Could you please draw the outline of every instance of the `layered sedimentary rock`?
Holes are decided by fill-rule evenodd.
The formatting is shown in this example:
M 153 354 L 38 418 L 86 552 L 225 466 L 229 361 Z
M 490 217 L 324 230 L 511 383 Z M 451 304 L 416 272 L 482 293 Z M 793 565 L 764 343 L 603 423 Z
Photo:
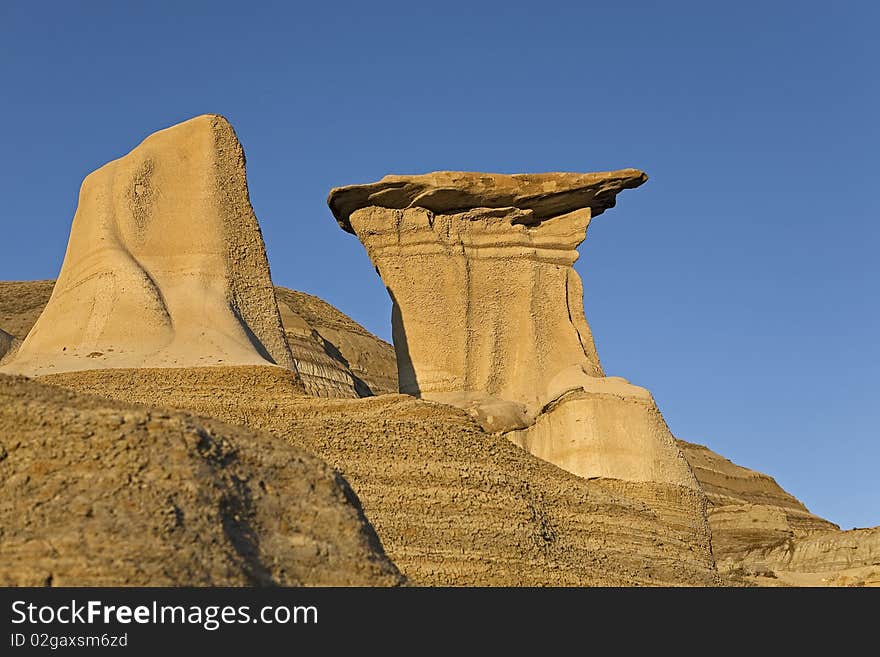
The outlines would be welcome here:
M 0 365 L 10 360 L 36 321 L 45 306 L 54 285 L 54 281 L 0 281 Z
M 682 486 L 579 478 L 530 455 L 499 435 L 485 433 L 463 410 L 402 395 L 384 395 L 362 399 L 320 399 L 302 396 L 294 372 L 274 367 L 199 368 L 196 381 L 186 369 L 93 370 L 45 376 L 40 381 L 158 407 L 180 408 L 273 434 L 279 441 L 289 441 L 326 460 L 349 480 L 387 553 L 412 584 L 420 585 L 712 585 L 720 582 L 714 568 L 703 493 Z
M 839 529 L 836 525 L 809 512 L 802 502 L 779 486 L 773 478 L 763 473 L 740 466 L 721 456 L 704 446 L 679 440 L 679 444 L 708 498 L 708 513 L 713 532 L 713 545 L 718 562 L 736 567 L 750 550 L 777 545 L 789 539 Z
M 331 351 L 331 347 L 314 328 L 310 325 L 286 302 L 278 300 L 278 304 L 286 339 L 290 348 L 295 364 L 308 394 L 320 397 L 333 397 L 354 398 L 359 397 L 354 377 L 344 362 Z
M 386 556 L 347 483 L 322 461 L 274 436 L 183 413 L 123 403 L 71 392 L 20 377 L 0 376 L 0 585 L 110 586 L 277 585 L 390 585 L 402 583 L 402 576 Z
M 204 115 L 151 135 L 127 155 L 91 173 L 83 183 L 64 261 L 50 300 L 13 358 L 4 364 L 4 371 L 29 374 L 112 367 L 168 366 L 173 367 L 272 363 L 293 368 L 293 361 L 282 330 L 261 234 L 248 198 L 244 153 L 231 126 L 221 116 Z
M 749 554 L 753 552 L 761 553 L 799 538 L 839 529 L 836 525 L 811 513 L 798 499 L 780 487 L 772 477 L 736 464 L 701 445 L 678 441 L 708 497 L 708 516 L 713 535 L 713 550 L 720 569 L 725 572 L 741 570 L 749 560 Z
M 13 347 L 16 341 L 14 336 L 0 329 L 0 359 L 2 359 Z
M 733 582 L 766 585 L 875 585 L 880 579 L 880 565 L 876 556 L 877 529 L 840 532 L 835 525 L 815 515 L 767 475 L 737 465 L 702 446 L 678 441 L 706 495 L 715 553 L 723 573 Z M 293 372 L 259 367 L 219 367 L 167 370 L 109 370 L 49 377 L 42 380 L 70 384 L 90 392 L 181 408 L 193 408 L 242 423 L 256 413 L 265 418 L 258 423 L 280 437 L 301 436 L 298 422 L 275 422 L 265 419 L 278 408 L 278 401 L 305 394 L 354 397 L 352 388 L 335 390 L 323 381 L 303 375 L 300 382 Z M 299 351 L 290 329 L 305 320 L 310 332 L 310 349 L 317 349 L 318 340 L 327 345 L 324 354 L 344 354 L 331 365 L 341 373 L 353 372 L 377 394 L 394 386 L 396 368 L 393 348 L 325 302 L 310 295 L 276 287 L 282 317 L 297 364 L 306 360 L 310 351 Z M 402 476 L 394 485 L 395 490 L 410 487 L 412 511 L 395 517 L 396 502 L 383 508 L 384 493 L 373 478 L 383 465 L 368 465 L 380 457 L 354 447 L 346 457 L 344 448 L 336 446 L 332 456 L 356 474 L 358 486 L 368 490 L 370 512 L 379 518 L 382 531 L 390 535 L 395 553 L 402 555 L 407 568 L 421 581 L 448 582 L 449 572 L 426 574 L 417 563 L 417 555 L 431 552 L 430 532 L 407 533 L 404 526 L 415 522 L 419 513 L 437 514 L 435 504 L 416 494 L 415 481 Z M 52 281 L 0 282 L 0 326 L 12 326 L 25 336 L 51 294 Z M 454 581 L 489 582 L 471 569 L 481 556 L 510 550 L 501 539 L 490 548 L 485 546 L 459 558 L 460 564 Z M 460 521 L 462 526 L 482 522 L 490 527 L 508 521 L 479 506 L 452 505 L 447 512 L 473 515 Z M 636 484 L 620 497 L 622 505 L 649 500 L 657 507 L 661 486 L 649 495 Z M 320 419 L 327 409 L 320 410 L 310 420 L 309 448 L 332 451 L 321 437 Z M 434 430 L 406 426 L 397 420 L 394 431 L 409 431 L 439 453 L 443 446 L 427 438 Z M 614 532 L 608 538 L 609 549 L 630 549 L 645 559 L 653 559 L 651 551 L 634 547 Z M 671 522 L 671 500 L 682 499 L 671 494 L 657 523 Z M 385 413 L 371 408 L 364 413 L 366 418 Z M 380 446 L 382 438 L 377 431 L 368 438 Z M 507 575 L 491 581 L 512 582 L 512 575 Z M 333 427 L 339 414 L 349 411 L 333 409 Z M 609 508 L 602 512 L 617 519 L 616 512 Z M 436 483 L 430 479 L 425 482 L 432 490 Z M 549 575 L 543 582 L 560 581 Z M 353 414 L 359 417 L 360 410 L 355 404 Z M 360 431 L 361 420 L 351 430 Z
M 629 169 L 610 173 L 509 175 L 454 172 L 440 172 L 419 176 L 389 176 L 374 184 L 333 189 L 327 201 L 341 227 L 359 236 L 393 300 L 392 326 L 401 392 L 466 408 L 490 431 L 510 431 L 510 439 L 532 453 L 580 476 L 670 483 L 698 489 L 697 483 L 648 392 L 619 378 L 604 376 L 584 313 L 582 282 L 572 266 L 592 217 L 613 206 L 617 192 L 643 184 L 647 177 L 640 171 Z
M 295 362 L 308 394 L 323 397 L 362 397 L 397 391 L 396 368 L 393 348 L 327 303 L 315 296 L 276 286 L 276 296 L 286 336 Z
M 358 397 L 397 392 L 397 370 L 393 347 L 323 300 L 306 293 L 276 286 L 275 294 L 284 332 L 295 366 L 301 377 L 306 394 L 323 397 Z M 28 334 L 50 298 L 55 280 L 38 281 L 0 281 L 0 330 L 5 330 L 17 342 Z
M 802 585 L 817 586 L 880 585 L 880 528 L 840 531 L 837 525 L 811 513 L 802 502 L 786 491 L 770 476 L 738 465 L 701 445 L 678 441 L 708 497 L 708 518 L 712 529 L 714 554 L 720 571 L 735 580 L 764 585 Z
M 828 531 L 797 538 L 791 538 L 773 546 L 758 547 L 748 552 L 736 574 L 762 585 L 803 586 L 863 586 L 880 587 L 880 527 L 865 529 L 855 529 L 847 531 Z
M 20 340 L 26 337 L 42 312 L 51 295 L 55 284 L 55 280 L 35 280 L 33 281 L 0 281 L 0 329 Z
M 415 583 L 479 584 L 640 582 L 698 583 L 686 553 L 688 539 L 698 548 L 693 557 L 704 560 L 709 539 L 698 503 L 700 496 L 678 487 L 605 480 L 586 481 L 587 491 L 615 492 L 614 499 L 591 497 L 588 505 L 576 512 L 582 483 L 563 495 L 559 492 L 575 480 L 551 467 L 537 469 L 528 455 L 516 456 L 472 427 L 474 422 L 444 406 L 401 402 L 401 397 L 345 402 L 308 400 L 294 373 L 266 366 L 161 370 L 115 370 L 80 372 L 42 378 L 46 381 L 112 397 L 167 407 L 187 408 L 233 422 L 260 427 L 319 454 L 343 470 L 359 494 L 388 551 Z M 835 525 L 812 514 L 768 476 L 733 464 L 702 446 L 679 441 L 709 499 L 709 516 L 720 566 L 729 582 L 766 585 L 871 585 L 880 577 L 873 546 L 878 530 L 836 531 Z M 538 547 L 569 564 L 566 574 L 535 560 Z M 624 579 L 605 567 L 623 563 Z M 484 564 L 504 561 L 506 567 L 493 572 Z M 522 536 L 543 536 L 532 549 Z M 639 559 L 650 565 L 642 577 L 635 565 Z M 495 476 L 474 463 L 497 469 Z M 596 538 L 590 532 L 601 532 L 601 551 Z M 517 485 L 516 470 L 526 478 Z M 522 500 L 529 515 L 520 514 Z

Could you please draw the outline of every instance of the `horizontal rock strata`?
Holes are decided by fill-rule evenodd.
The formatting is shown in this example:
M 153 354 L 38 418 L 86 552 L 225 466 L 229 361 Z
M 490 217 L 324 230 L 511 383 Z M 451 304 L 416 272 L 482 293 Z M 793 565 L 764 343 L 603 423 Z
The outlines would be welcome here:
M 384 554 L 372 528 L 364 521 L 359 502 L 343 479 L 319 459 L 271 435 L 180 412 L 150 408 L 72 392 L 19 377 L 0 376 L 0 586 L 91 586 L 390 585 L 402 583 L 402 576 Z M 160 385 L 188 382 L 165 379 Z M 247 386 L 256 396 L 265 393 Z
M 772 477 L 736 464 L 701 445 L 678 441 L 708 497 L 708 518 L 712 529 L 714 554 L 720 571 L 733 581 L 766 586 L 880 586 L 880 528 L 840 531 L 837 525 L 813 514 L 795 497 L 780 487 Z
M 361 397 L 397 391 L 396 364 L 393 348 L 369 332 L 329 304 L 314 296 L 276 286 L 276 296 L 286 336 L 298 370 L 308 393 L 323 397 Z
M 681 486 L 602 480 L 587 481 L 533 457 L 500 436 L 487 434 L 463 411 L 397 394 L 361 399 L 318 399 L 300 396 L 293 377 L 278 368 L 241 368 L 217 377 L 213 394 L 190 395 L 190 385 L 173 385 L 181 370 L 120 370 L 76 372 L 42 377 L 42 381 L 161 407 L 184 408 L 272 434 L 316 454 L 336 468 L 349 480 L 388 554 L 411 582 L 418 585 L 713 585 L 719 582 L 714 569 L 702 494 Z M 234 382 L 235 375 L 249 382 L 244 386 Z M 263 377 L 266 383 L 255 386 L 252 379 Z

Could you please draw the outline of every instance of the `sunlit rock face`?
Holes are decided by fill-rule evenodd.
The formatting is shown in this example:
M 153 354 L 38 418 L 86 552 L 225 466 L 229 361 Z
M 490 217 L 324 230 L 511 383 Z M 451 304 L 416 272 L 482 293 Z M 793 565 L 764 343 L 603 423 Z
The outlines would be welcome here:
M 121 367 L 180 367 L 249 364 L 294 366 L 280 320 L 261 233 L 249 201 L 243 151 L 229 122 L 217 115 L 203 115 L 151 135 L 127 155 L 92 172 L 83 183 L 62 268 L 48 305 L 3 371 L 30 374 Z
M 696 488 L 696 481 L 647 390 L 603 373 L 584 311 L 582 282 L 573 267 L 591 219 L 614 205 L 617 192 L 641 185 L 648 177 L 637 169 L 585 174 L 558 173 L 511 175 L 440 171 L 420 176 L 388 176 L 373 184 L 333 189 L 327 202 L 342 228 L 359 236 L 393 300 L 392 326 L 401 392 L 465 408 L 478 418 L 486 430 L 507 432 L 512 441 L 539 457 L 581 476 L 670 483 Z

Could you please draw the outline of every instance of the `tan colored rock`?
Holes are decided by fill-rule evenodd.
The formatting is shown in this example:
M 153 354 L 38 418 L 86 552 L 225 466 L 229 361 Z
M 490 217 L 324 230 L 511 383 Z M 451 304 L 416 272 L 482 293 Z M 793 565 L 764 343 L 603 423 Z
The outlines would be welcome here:
M 393 299 L 392 331 L 398 359 L 399 391 L 443 402 L 460 393 L 478 393 L 509 404 L 514 415 L 533 416 L 566 390 L 568 374 L 601 376 L 601 369 L 587 324 L 569 318 L 583 302 L 579 278 L 571 266 L 577 257 L 576 246 L 583 240 L 590 217 L 589 209 L 531 226 L 532 215 L 516 208 L 475 209 L 445 216 L 417 206 L 400 210 L 368 205 L 349 214 L 347 220 L 361 239 Z M 332 191 L 329 202 L 332 208 L 353 192 L 346 188 Z M 546 294 L 548 288 L 562 294 Z
M 333 353 L 329 344 L 324 341 L 321 335 L 285 302 L 278 300 L 278 306 L 286 338 L 307 394 L 320 397 L 358 398 L 358 394 L 354 377 L 346 364 Z
M 329 304 L 314 296 L 276 286 L 276 296 L 286 336 L 298 370 L 308 393 L 323 397 L 361 397 L 397 391 L 396 363 L 393 348 L 372 334 Z
M 869 586 L 878 584 L 880 568 L 872 563 L 877 529 L 839 532 L 835 525 L 810 513 L 804 505 L 767 475 L 736 465 L 701 445 L 677 441 L 708 497 L 715 555 L 730 582 L 777 586 Z M 273 422 L 266 418 L 278 409 L 278 400 L 307 393 L 293 372 L 267 368 L 211 368 L 139 371 L 137 376 L 125 370 L 98 371 L 43 379 L 63 383 L 73 377 L 73 386 L 100 394 L 183 408 L 193 408 L 240 423 L 256 413 L 264 418 L 259 424 L 284 437 L 284 422 Z M 370 514 L 379 518 L 383 534 L 389 534 L 396 553 L 419 581 L 448 582 L 449 572 L 427 574 L 418 562 L 419 556 L 431 552 L 432 534 L 424 531 L 414 534 L 407 530 L 421 514 L 458 513 L 462 517 L 452 525 L 460 529 L 479 522 L 491 527 L 511 521 L 477 505 L 436 506 L 437 500 L 426 502 L 414 484 L 402 476 L 392 489 L 407 487 L 412 513 L 396 513 L 398 501 L 386 503 L 378 473 L 387 467 L 368 447 L 357 442 L 350 452 L 326 441 L 335 431 L 345 435 L 344 421 L 336 417 L 349 411 L 334 410 L 332 423 L 321 424 L 329 409 L 323 408 L 307 415 L 313 419 L 292 421 L 288 428 L 301 439 L 303 423 L 308 423 L 310 434 L 304 444 L 326 452 L 356 474 L 358 486 L 368 490 Z M 365 381 L 393 380 L 396 368 L 393 349 L 325 302 L 306 294 L 279 288 L 275 289 L 296 361 L 305 358 L 290 335 L 286 308 L 293 309 L 293 322 L 304 322 L 328 344 L 328 352 L 343 352 L 352 363 L 359 362 L 358 376 Z M 32 315 L 35 320 L 41 310 L 38 299 L 48 300 L 52 281 L 0 282 L 0 318 Z M 618 489 L 626 505 L 648 500 L 654 508 L 663 507 L 657 530 L 670 521 L 682 497 L 670 493 L 674 488 L 659 488 L 649 495 L 638 483 L 633 490 Z M 487 582 L 473 566 L 484 554 L 500 554 L 511 549 L 504 536 L 490 546 L 477 547 L 457 562 L 455 581 Z M 406 431 L 440 455 L 449 439 L 449 431 L 442 428 L 439 414 L 427 429 L 409 425 L 394 418 L 395 432 Z M 636 534 L 628 537 L 621 530 L 608 535 L 607 550 L 629 550 L 650 561 L 659 554 L 635 546 Z M 368 409 L 362 414 L 355 405 L 353 433 L 359 432 L 374 414 L 386 422 L 397 413 Z M 369 440 L 380 446 L 385 438 L 398 449 L 393 437 L 370 434 Z M 494 583 L 514 581 L 510 574 L 492 579 Z M 593 481 L 607 487 L 613 483 L 622 488 L 626 482 Z M 618 515 L 609 508 L 602 511 L 619 523 Z M 664 489 L 667 502 L 660 506 L 660 491 Z M 544 583 L 561 581 L 547 575 Z M 449 417 L 450 429 L 460 420 Z M 424 485 L 434 487 L 438 482 L 427 480 Z M 333 362 L 345 372 L 342 360 Z M 333 392 L 324 386 L 320 395 Z M 30 328 L 24 320 L 24 334 Z
M 764 585 L 835 586 L 865 586 L 880 587 L 880 526 L 868 529 L 857 529 L 846 531 L 827 531 L 797 538 L 788 538 L 777 545 L 757 547 L 747 553 L 739 569 L 751 574 L 756 582 Z
M 778 507 L 790 514 L 791 522 L 800 527 L 804 532 L 825 531 L 838 527 L 810 513 L 804 505 L 794 496 L 785 490 L 769 475 L 736 464 L 705 446 L 678 439 L 678 442 L 712 504 L 717 507 L 746 504 Z
M 324 300 L 306 293 L 276 287 L 276 296 L 303 319 L 320 337 L 329 353 L 348 368 L 354 378 L 357 391 L 360 396 L 398 392 L 396 359 L 393 347 L 368 331 L 362 326 Z
M 676 445 L 663 418 L 648 391 L 620 382 L 621 393 L 617 395 L 614 378 L 597 378 L 599 385 L 583 386 L 583 390 L 568 393 L 538 416 L 534 424 L 526 429 L 511 431 L 505 434 L 511 441 L 537 457 L 558 465 L 568 471 L 583 477 L 605 476 L 632 481 L 666 482 L 695 487 L 689 465 Z
M 640 171 L 629 169 L 609 173 L 510 175 L 442 171 L 421 176 L 389 176 L 375 184 L 332 189 L 328 202 L 342 228 L 358 235 L 393 299 L 392 326 L 401 392 L 467 409 L 489 431 L 512 431 L 510 438 L 531 452 L 581 476 L 664 482 L 696 489 L 698 485 L 648 392 L 619 378 L 605 378 L 584 313 L 582 284 L 573 266 L 591 218 L 613 205 L 617 192 L 643 184 L 647 177 Z
M 314 453 L 340 471 L 351 484 L 390 558 L 414 585 L 714 585 L 720 582 L 714 569 L 703 493 L 685 487 L 614 480 L 584 480 L 530 455 L 500 436 L 486 434 L 463 410 L 402 395 L 384 395 L 362 399 L 320 399 L 302 396 L 294 372 L 271 366 L 158 370 L 88 370 L 41 377 L 42 381 L 152 406 L 184 409 L 269 433 Z
M 734 569 L 740 566 L 747 553 L 756 549 L 763 549 L 784 543 L 790 539 L 839 529 L 836 525 L 811 513 L 798 499 L 780 487 L 772 477 L 736 464 L 701 445 L 679 440 L 678 442 L 708 498 L 708 513 L 713 532 L 713 546 L 717 562 L 727 569 Z
M 16 342 L 15 337 L 1 329 L 0 330 L 0 361 L 12 349 Z
M 26 586 L 363 585 L 392 585 L 402 583 L 401 575 L 385 555 L 348 484 L 322 461 L 274 436 L 183 413 L 123 403 L 46 386 L 23 377 L 0 376 L 0 586 Z M 264 368 L 294 376 L 290 370 Z
M 584 481 L 530 456 L 499 436 L 486 436 L 469 416 L 458 410 L 397 395 L 361 400 L 318 400 L 304 396 L 304 383 L 293 371 L 270 367 L 215 367 L 203 368 L 90 370 L 41 377 L 45 381 L 116 399 L 150 404 L 152 417 L 178 414 L 156 411 L 156 407 L 186 409 L 266 431 L 330 460 L 352 483 L 384 545 L 414 583 L 445 585 L 535 585 L 640 584 L 717 585 L 702 495 L 680 487 L 605 480 Z M 349 370 L 371 384 L 395 379 L 394 350 L 325 302 L 310 296 L 278 288 L 279 305 L 296 315 L 285 320 L 303 321 L 349 363 Z M 144 582 L 125 573 L 115 580 L 106 574 L 94 580 L 71 579 L 39 558 L 33 568 L 20 568 L 21 581 L 41 583 L 53 571 L 56 582 Z M 172 580 L 147 568 L 141 577 L 153 577 L 156 582 L 185 582 L 199 549 L 168 558 Z M 0 283 L 0 312 L 33 295 L 40 283 L 14 285 L 15 298 L 4 298 L 3 291 L 13 289 Z M 245 439 L 260 446 L 265 438 L 256 433 Z M 40 416 L 40 421 L 61 422 L 56 416 Z M 120 534 L 128 531 L 124 517 L 118 524 Z M 118 549 L 125 554 L 134 548 L 125 544 Z M 290 476 L 304 476 L 295 468 Z M 48 299 L 51 283 L 43 292 Z
M 670 560 L 680 572 L 667 581 L 696 583 L 681 574 L 684 552 L 657 551 L 652 545 L 674 535 L 670 522 L 687 527 L 694 545 L 707 546 L 707 538 L 698 531 L 701 515 L 680 488 L 604 480 L 586 482 L 617 493 L 617 508 L 593 497 L 591 510 L 578 521 L 566 510 L 577 504 L 569 494 L 559 497 L 560 488 L 567 485 L 564 473 L 535 470 L 529 461 L 508 462 L 493 444 L 487 453 L 473 429 L 460 429 L 463 417 L 434 405 L 423 405 L 404 412 L 395 397 L 377 399 L 362 407 L 358 403 L 312 402 L 295 398 L 304 392 L 294 373 L 274 368 L 237 367 L 166 370 L 107 370 L 47 377 L 42 379 L 113 397 L 193 410 L 237 423 L 252 423 L 322 454 L 346 472 L 396 561 L 418 582 L 501 584 L 543 583 L 621 581 L 604 568 L 589 575 L 576 566 L 563 578 L 541 566 L 524 575 L 530 554 L 508 529 L 518 516 L 518 495 L 513 488 L 498 491 L 498 480 L 513 487 L 517 469 L 526 474 L 522 484 L 534 492 L 537 478 L 542 501 L 534 518 L 552 518 L 554 535 L 567 537 L 566 559 L 584 559 L 592 569 L 602 552 L 584 557 L 583 546 L 592 540 L 590 527 L 602 527 L 603 549 L 624 562 Z M 707 494 L 716 555 L 730 583 L 797 586 L 841 586 L 874 585 L 879 576 L 869 557 L 815 564 L 815 557 L 794 564 L 775 561 L 780 554 L 816 554 L 816 548 L 799 549 L 799 541 L 817 540 L 823 547 L 818 554 L 835 554 L 834 539 L 842 538 L 841 554 L 871 555 L 862 546 L 849 547 L 850 537 L 873 536 L 870 530 L 836 531 L 835 525 L 814 515 L 768 476 L 732 463 L 703 446 L 678 441 Z M 298 309 L 314 326 L 335 316 L 343 326 L 352 320 L 319 302 L 312 311 Z M 653 527 L 638 520 L 632 531 L 624 528 L 636 504 L 656 515 Z M 467 460 L 485 462 L 505 475 L 484 480 Z M 491 574 L 479 564 L 498 563 L 501 554 L 506 564 L 504 571 Z M 457 556 L 436 556 L 445 542 Z M 492 528 L 492 533 L 469 534 L 469 527 Z M 679 533 L 676 545 L 685 550 L 687 533 Z M 399 457 L 412 465 L 401 471 L 394 464 Z M 455 494 L 458 485 L 478 495 Z M 641 583 L 657 582 L 656 571 Z M 507 510 L 492 507 L 504 498 Z M 425 518 L 437 518 L 437 522 L 424 527 Z
M 592 217 L 615 205 L 616 196 L 621 190 L 637 187 L 647 180 L 646 174 L 633 168 L 612 172 L 578 174 L 574 173 L 504 174 L 442 171 L 421 175 L 388 175 L 376 183 L 332 189 L 328 203 L 341 228 L 356 235 L 357 230 L 350 222 L 351 214 L 360 209 L 373 206 L 394 209 L 420 207 L 437 214 L 452 214 L 474 208 L 522 208 L 535 223 L 556 217 L 580 208 L 590 208 Z
M 204 115 L 151 135 L 127 155 L 90 174 L 83 183 L 64 262 L 49 302 L 15 356 L 2 367 L 5 372 L 33 374 L 112 367 L 166 366 L 171 367 L 274 363 L 293 368 L 293 361 L 282 330 L 261 234 L 248 198 L 244 154 L 231 126 L 221 116 Z
M 25 338 L 42 312 L 51 295 L 55 284 L 55 280 L 36 280 L 34 281 L 0 281 L 0 329 L 19 339 Z
M 880 586 L 880 528 L 840 531 L 837 525 L 813 514 L 795 497 L 780 487 L 772 477 L 738 465 L 703 446 L 679 440 L 680 445 L 708 497 L 708 518 L 712 529 L 714 554 L 720 571 L 733 581 L 767 586 Z
M 393 347 L 379 338 L 326 302 L 312 295 L 276 286 L 275 294 L 285 336 L 296 367 L 302 378 L 307 394 L 324 397 L 358 397 L 397 392 L 397 375 L 396 360 Z M 35 323 L 50 298 L 55 280 L 39 281 L 0 281 L 0 330 L 6 328 L 13 338 L 26 336 Z

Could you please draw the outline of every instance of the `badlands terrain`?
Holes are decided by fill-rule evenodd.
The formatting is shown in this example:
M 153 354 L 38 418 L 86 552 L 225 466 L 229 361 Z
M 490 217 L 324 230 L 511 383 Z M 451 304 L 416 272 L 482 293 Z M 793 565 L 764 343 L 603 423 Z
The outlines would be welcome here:
M 673 438 L 649 391 L 604 372 L 584 314 L 582 283 L 572 266 L 591 220 L 614 206 L 616 194 L 643 184 L 648 176 L 632 168 L 609 173 L 508 175 L 450 172 L 398 177 L 330 191 L 328 218 L 362 241 L 393 301 L 392 347 L 316 296 L 273 285 L 260 230 L 248 197 L 244 154 L 232 128 L 221 116 L 205 115 L 151 135 L 134 150 L 85 178 L 58 281 L 0 281 L 0 583 L 7 585 L 524 585 L 847 586 L 880 585 L 880 528 L 845 531 L 814 515 L 769 476 L 734 464 L 706 447 Z

